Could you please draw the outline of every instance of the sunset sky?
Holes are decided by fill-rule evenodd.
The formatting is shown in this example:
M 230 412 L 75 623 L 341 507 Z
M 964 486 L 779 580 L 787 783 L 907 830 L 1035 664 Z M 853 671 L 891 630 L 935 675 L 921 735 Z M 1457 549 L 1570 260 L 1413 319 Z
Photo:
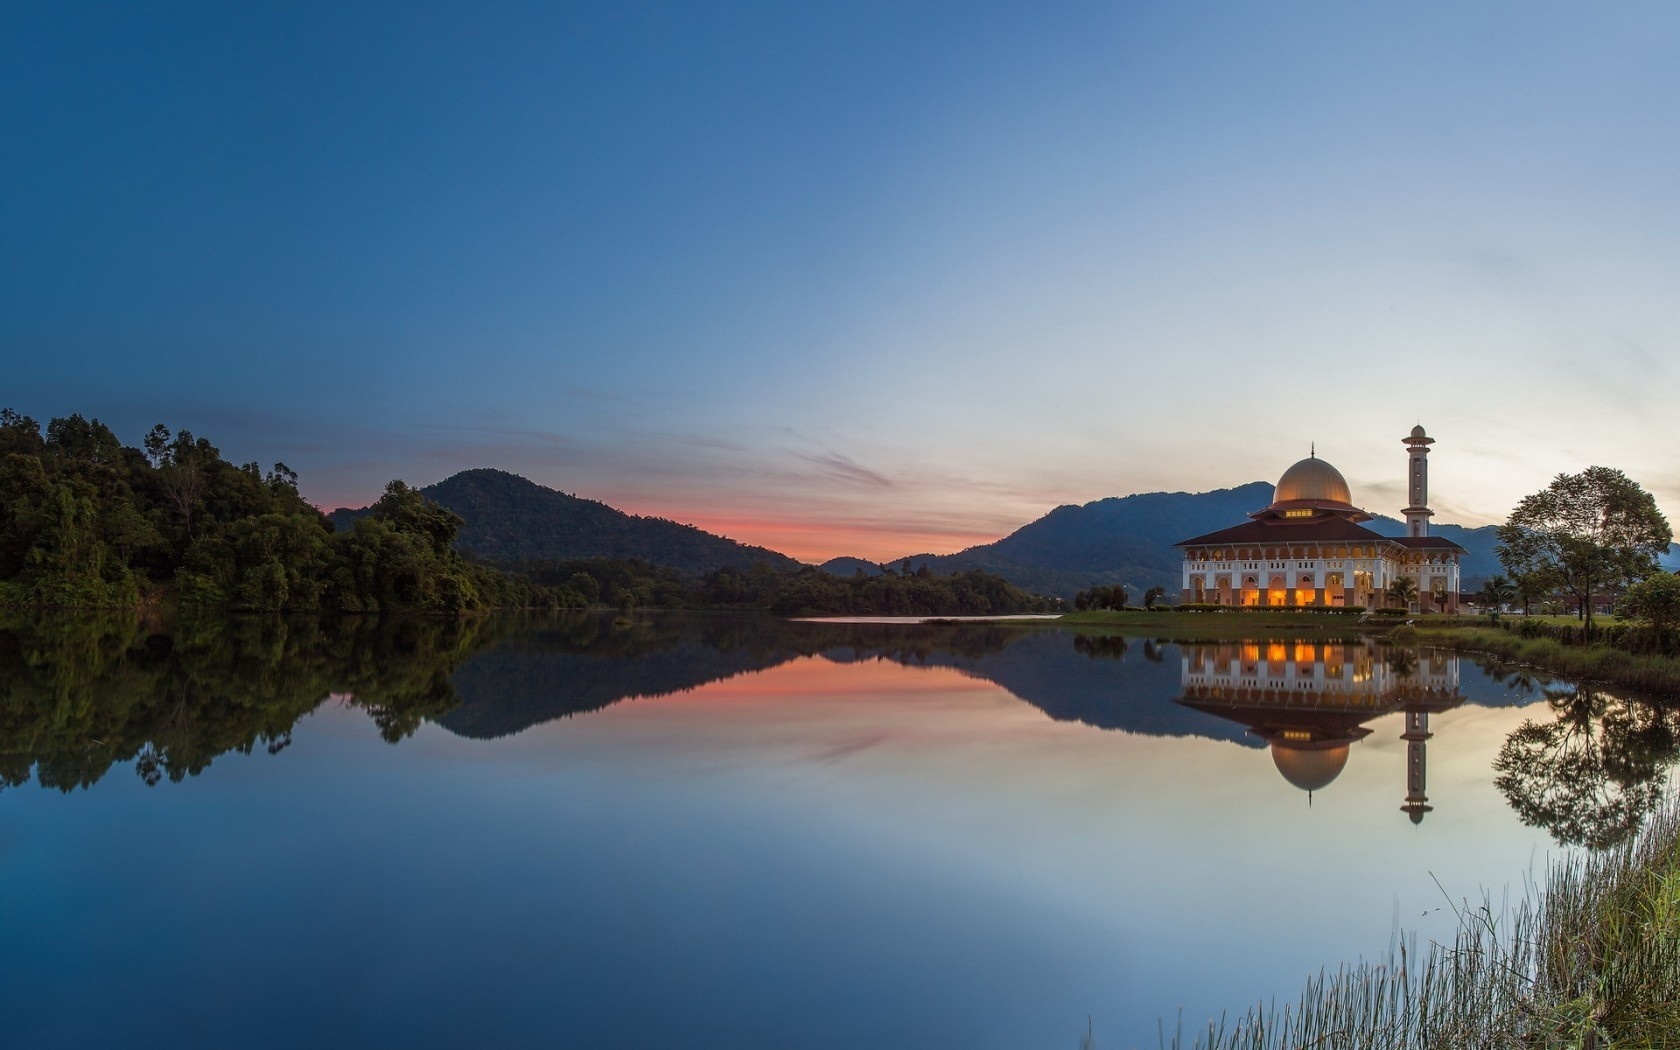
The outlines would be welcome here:
M 466 467 L 494 466 L 625 509 L 681 520 L 808 559 L 950 551 L 996 538 L 1058 505 L 1159 489 L 1204 490 L 1275 478 L 1315 442 L 1371 511 L 1402 507 L 1403 435 L 1419 421 L 1438 439 L 1431 465 L 1436 521 L 1487 524 L 1558 473 L 1600 464 L 1625 469 L 1680 521 L 1675 392 L 1680 386 L 1680 6 L 1669 3 L 552 4 L 13 3 L 0 6 L 0 403 L 42 419 L 82 411 L 134 443 L 158 420 L 211 437 L 231 460 L 287 461 L 318 505 L 367 504 L 392 476 L 425 485 Z

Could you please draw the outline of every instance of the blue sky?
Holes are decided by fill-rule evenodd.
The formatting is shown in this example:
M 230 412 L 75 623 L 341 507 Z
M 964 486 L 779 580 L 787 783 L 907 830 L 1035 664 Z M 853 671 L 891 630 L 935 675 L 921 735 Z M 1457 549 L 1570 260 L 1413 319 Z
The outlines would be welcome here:
M 1060 504 L 1154 489 L 1202 490 L 1275 477 L 1314 441 L 1372 511 L 1400 508 L 1404 432 L 1421 420 L 1439 440 L 1431 462 L 1437 521 L 1493 522 L 1555 474 L 1598 463 L 1625 469 L 1680 515 L 1673 412 L 1680 278 L 1680 9 L 1671 5 L 1401 4 L 300 5 L 10 3 L 0 10 L 0 349 L 6 363 L 0 402 L 37 416 L 96 414 L 134 443 L 157 420 L 211 436 L 232 459 L 286 460 L 320 504 L 367 503 L 392 476 L 423 485 L 469 466 L 501 466 L 562 489 L 813 557 L 945 551 L 994 538 Z

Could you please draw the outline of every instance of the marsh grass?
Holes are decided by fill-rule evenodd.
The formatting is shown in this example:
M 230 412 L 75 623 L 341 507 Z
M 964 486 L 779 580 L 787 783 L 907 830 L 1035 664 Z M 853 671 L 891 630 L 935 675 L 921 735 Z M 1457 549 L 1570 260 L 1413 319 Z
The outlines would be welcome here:
M 1680 657 L 1637 653 L 1603 644 L 1569 645 L 1552 638 L 1526 638 L 1495 627 L 1464 627 L 1442 628 L 1422 625 L 1410 630 L 1403 640 L 1420 644 L 1495 656 L 1507 662 L 1535 667 L 1559 677 L 1618 685 L 1649 693 L 1680 697 Z
M 1402 937 L 1382 962 L 1360 962 L 1310 979 L 1297 1003 L 1256 1007 L 1238 1020 L 1213 1022 L 1203 1031 L 1161 1038 L 1173 1050 L 1454 1050 L 1470 1048 L 1577 1048 L 1583 1050 L 1680 1047 L 1680 809 L 1671 804 L 1624 847 L 1594 855 L 1582 854 L 1553 866 L 1542 884 L 1531 884 L 1517 904 L 1457 905 L 1458 931 L 1451 944 L 1432 943 L 1420 951 L 1415 940 Z

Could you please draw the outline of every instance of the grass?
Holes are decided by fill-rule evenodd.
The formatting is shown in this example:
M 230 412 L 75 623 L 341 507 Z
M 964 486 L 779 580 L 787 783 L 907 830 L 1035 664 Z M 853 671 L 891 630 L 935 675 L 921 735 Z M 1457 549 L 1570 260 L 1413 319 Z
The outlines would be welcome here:
M 1332 636 L 1345 638 L 1373 628 L 1358 623 L 1358 616 L 1293 611 L 1285 612 L 1262 611 L 1221 613 L 1129 610 L 1125 611 L 1094 610 L 1067 614 L 1055 619 L 1033 622 L 1038 625 L 1090 635 L 1123 635 L 1131 633 L 1145 633 L 1178 641 L 1238 639 L 1285 633 L 1292 637 Z
M 1177 1050 L 1430 1050 L 1562 1048 L 1620 1050 L 1680 1047 L 1680 811 L 1670 805 L 1625 846 L 1597 855 L 1580 855 L 1552 867 L 1543 885 L 1534 883 L 1516 907 L 1458 906 L 1459 928 L 1452 944 L 1432 944 L 1420 954 L 1414 939 L 1402 938 L 1386 960 L 1343 967 L 1309 981 L 1298 1003 L 1254 1008 L 1233 1024 L 1221 1020 L 1187 1040 L 1181 1032 L 1162 1044 Z
M 1604 644 L 1568 645 L 1551 638 L 1525 638 L 1493 626 L 1438 626 L 1425 622 L 1417 627 L 1396 629 L 1392 640 L 1491 655 L 1508 662 L 1536 667 L 1559 677 L 1620 686 L 1670 698 L 1680 697 L 1680 657 L 1635 653 Z

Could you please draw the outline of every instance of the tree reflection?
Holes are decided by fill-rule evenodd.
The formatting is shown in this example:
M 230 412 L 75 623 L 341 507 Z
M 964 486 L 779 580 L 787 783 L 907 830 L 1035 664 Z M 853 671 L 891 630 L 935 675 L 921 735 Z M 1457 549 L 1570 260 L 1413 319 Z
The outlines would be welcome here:
M 216 617 L 164 626 L 129 615 L 0 621 L 0 789 L 29 782 L 66 791 L 98 783 L 114 765 L 129 763 L 148 786 L 198 775 L 224 752 L 284 751 L 297 720 L 329 700 L 364 710 L 385 740 L 397 743 L 431 720 L 464 735 L 495 736 L 637 696 L 663 695 L 818 652 L 833 660 L 888 659 L 917 666 L 995 655 L 1030 631 L 1007 625 L 791 623 L 764 617 L 658 617 L 633 620 L 582 612 L 539 617 L 465 620 L 388 617 Z M 498 649 L 458 675 L 467 658 L 493 644 Z
M 395 742 L 458 703 L 450 678 L 458 663 L 489 640 L 485 622 L 469 620 L 225 618 L 180 624 L 167 631 L 131 616 L 69 618 L 0 625 L 0 787 L 22 785 L 33 775 L 41 785 L 67 791 L 97 783 L 113 765 L 130 762 L 148 786 L 197 775 L 225 752 L 280 751 L 289 745 L 294 722 L 331 697 L 367 711 L 384 739 Z
M 1549 722 L 1526 721 L 1508 736 L 1495 762 L 1496 784 L 1525 824 L 1547 828 L 1559 843 L 1601 849 L 1617 844 L 1636 830 L 1661 799 L 1667 772 L 1680 752 L 1680 711 L 1637 700 L 1620 698 L 1593 687 L 1542 686 L 1542 691 L 1555 717 Z
M 1114 659 L 1123 660 L 1129 649 L 1128 639 L 1122 635 L 1099 636 L 1075 635 L 1072 642 L 1075 651 L 1095 659 Z

